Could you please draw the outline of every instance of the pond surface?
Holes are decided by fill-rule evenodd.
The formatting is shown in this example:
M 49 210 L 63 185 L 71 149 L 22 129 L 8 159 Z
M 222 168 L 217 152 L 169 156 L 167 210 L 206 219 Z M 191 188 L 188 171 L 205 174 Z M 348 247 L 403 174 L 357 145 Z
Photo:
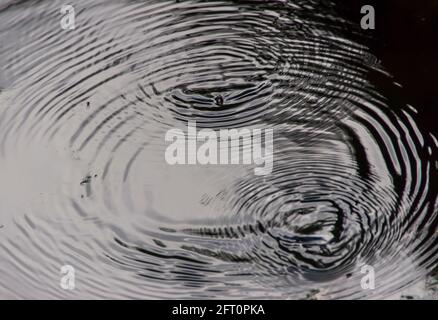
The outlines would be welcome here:
M 76 30 L 63 30 L 60 26 L 62 1 L 6 1 L 0 7 L 0 298 L 23 299 L 178 298 L 204 299 L 225 298 L 298 299 L 437 298 L 437 280 L 431 274 L 437 262 L 437 194 L 431 183 L 437 181 L 436 138 L 417 122 L 418 108 L 376 87 L 375 80 L 399 86 L 363 42 L 359 24 L 338 17 L 335 3 L 319 0 L 273 1 L 70 1 L 76 12 Z M 184 127 L 193 120 L 199 129 L 266 128 L 274 130 L 274 165 L 271 175 L 256 176 L 252 165 L 168 165 L 164 159 L 167 130 Z M 75 290 L 64 290 L 60 287 L 61 267 L 68 264 L 75 268 Z M 363 267 L 372 267 L 375 273 L 375 289 L 362 289 Z

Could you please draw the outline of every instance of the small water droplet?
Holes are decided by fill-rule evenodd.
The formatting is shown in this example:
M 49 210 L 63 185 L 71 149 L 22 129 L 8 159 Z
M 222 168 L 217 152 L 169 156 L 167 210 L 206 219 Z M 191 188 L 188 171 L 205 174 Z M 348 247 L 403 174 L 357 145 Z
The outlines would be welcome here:
M 219 106 L 223 106 L 224 101 L 222 96 L 220 95 L 218 96 L 216 96 L 215 99 L 215 103 Z

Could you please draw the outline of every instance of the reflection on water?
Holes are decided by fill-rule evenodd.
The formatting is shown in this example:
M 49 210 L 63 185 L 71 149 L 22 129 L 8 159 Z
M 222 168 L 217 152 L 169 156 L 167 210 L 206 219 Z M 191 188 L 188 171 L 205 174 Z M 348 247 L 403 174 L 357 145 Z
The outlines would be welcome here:
M 71 1 L 77 12 L 76 30 L 66 31 L 59 28 L 61 1 L 11 1 L 0 8 L 0 240 L 0 298 L 368 298 L 399 297 L 412 287 L 420 287 L 420 295 L 429 294 L 424 284 L 434 282 L 427 275 L 436 264 L 437 222 L 436 195 L 428 186 L 438 173 L 430 154 L 438 147 L 433 136 L 416 124 L 416 109 L 376 90 L 370 78 L 391 79 L 373 55 L 357 41 L 357 26 L 338 18 L 330 2 L 321 0 L 272 1 L 92 1 Z M 271 175 L 257 177 L 249 166 L 169 166 L 164 160 L 166 130 L 185 127 L 188 121 L 196 121 L 198 128 L 224 129 L 253 126 L 274 129 L 274 168 Z M 59 287 L 60 267 L 69 264 L 76 269 L 76 290 L 64 291 Z M 376 273 L 375 290 L 362 290 L 360 265 L 372 265 Z

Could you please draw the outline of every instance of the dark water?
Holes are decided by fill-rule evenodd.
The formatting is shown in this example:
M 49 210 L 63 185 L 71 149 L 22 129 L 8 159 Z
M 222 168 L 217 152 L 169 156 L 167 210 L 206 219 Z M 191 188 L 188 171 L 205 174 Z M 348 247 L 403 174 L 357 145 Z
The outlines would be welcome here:
M 5 1 L 0 8 L 0 298 L 312 298 L 323 299 L 348 298 L 436 297 L 436 280 L 429 276 L 437 263 L 437 193 L 430 186 L 437 175 L 437 164 L 431 156 L 437 151 L 437 139 L 417 122 L 417 108 L 380 89 L 375 79 L 400 87 L 362 41 L 359 26 L 338 16 L 335 3 L 319 0 L 273 1 L 89 1 L 71 1 L 76 10 L 76 31 L 65 31 L 59 26 L 61 1 Z M 256 176 L 250 166 L 169 166 L 164 160 L 166 130 L 183 127 L 195 120 L 200 128 L 239 128 L 253 126 L 274 129 L 274 170 L 269 176 Z M 67 264 L 76 268 L 76 290 L 65 291 L 60 288 L 60 267 Z M 361 264 L 373 265 L 376 273 L 375 290 L 361 289 Z

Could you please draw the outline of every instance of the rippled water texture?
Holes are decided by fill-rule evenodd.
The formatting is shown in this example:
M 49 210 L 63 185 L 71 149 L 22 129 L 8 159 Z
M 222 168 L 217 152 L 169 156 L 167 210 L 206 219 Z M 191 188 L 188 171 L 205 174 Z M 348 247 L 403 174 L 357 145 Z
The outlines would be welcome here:
M 260 1 L 71 1 L 76 10 L 76 31 L 65 31 L 60 28 L 60 1 L 4 1 L 0 13 L 0 298 L 388 298 L 424 282 L 437 262 L 437 194 L 429 187 L 438 172 L 431 155 L 437 148 L 434 137 L 416 124 L 416 109 L 377 90 L 370 78 L 392 79 L 366 47 L 360 44 L 358 26 L 336 17 L 334 5 L 322 0 Z M 189 120 L 196 121 L 199 128 L 230 128 L 254 127 L 274 129 L 274 167 L 271 175 L 256 176 L 252 166 L 169 166 L 164 160 L 165 132 L 172 128 L 184 128 Z M 76 269 L 76 290 L 65 291 L 60 288 L 60 267 L 69 264 Z M 376 274 L 376 290 L 361 289 L 361 264 L 374 266 Z

